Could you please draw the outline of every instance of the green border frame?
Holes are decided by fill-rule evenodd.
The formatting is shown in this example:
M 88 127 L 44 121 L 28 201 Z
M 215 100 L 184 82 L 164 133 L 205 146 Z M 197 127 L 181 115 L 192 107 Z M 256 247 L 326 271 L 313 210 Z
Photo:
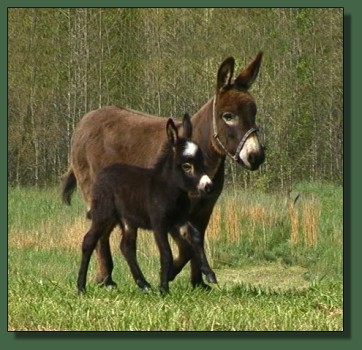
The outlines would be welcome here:
M 2 47 L 7 47 L 7 8 L 12 7 L 196 7 L 258 7 L 344 7 L 344 228 L 345 242 L 344 253 L 345 299 L 344 332 L 293 332 L 213 333 L 209 332 L 161 333 L 148 333 L 64 332 L 48 332 L 44 333 L 34 332 L 7 332 L 7 226 L 7 179 L 4 171 L 0 171 L 1 224 L 2 232 L 0 257 L 4 260 L 1 269 L 1 281 L 5 282 L 0 291 L 1 299 L 0 345 L 6 349 L 35 348 L 39 350 L 47 347 L 81 346 L 87 349 L 95 349 L 101 346 L 130 346 L 137 349 L 141 347 L 157 346 L 157 348 L 181 347 L 197 345 L 216 347 L 225 346 L 232 349 L 239 346 L 249 346 L 254 349 L 274 347 L 279 349 L 304 348 L 308 344 L 329 349 L 356 349 L 361 341 L 362 333 L 357 331 L 362 319 L 358 310 L 362 310 L 360 301 L 357 296 L 361 295 L 361 280 L 358 267 L 361 263 L 361 255 L 357 249 L 361 246 L 361 236 L 358 231 L 361 222 L 357 220 L 358 201 L 362 186 L 356 180 L 361 177 L 361 166 L 355 153 L 361 139 L 357 133 L 362 130 L 361 119 L 356 116 L 362 109 L 358 86 L 361 76 L 361 66 L 357 63 L 362 62 L 361 51 L 357 41 L 362 29 L 362 20 L 357 17 L 361 14 L 361 3 L 336 0 L 329 1 L 317 0 L 294 1 L 278 0 L 273 1 L 263 0 L 248 1 L 244 0 L 205 0 L 198 3 L 189 0 L 179 1 L 156 1 L 134 0 L 118 1 L 104 0 L 101 4 L 94 0 L 83 1 L 79 0 L 56 0 L 52 1 L 38 0 L 9 0 L 0 2 L 0 38 Z M 1 109 L 0 126 L 0 164 L 7 162 L 7 50 L 0 50 Z

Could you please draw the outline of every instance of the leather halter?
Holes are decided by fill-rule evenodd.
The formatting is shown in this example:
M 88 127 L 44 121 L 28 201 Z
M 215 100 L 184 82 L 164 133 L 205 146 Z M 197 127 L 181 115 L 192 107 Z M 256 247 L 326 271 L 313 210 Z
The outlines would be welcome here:
M 246 132 L 237 146 L 235 154 L 233 155 L 228 151 L 220 139 L 218 135 L 218 132 L 216 122 L 216 95 L 213 99 L 213 135 L 214 139 L 218 142 L 221 147 L 228 156 L 235 161 L 238 161 L 239 158 L 239 154 L 249 136 L 255 132 L 259 132 L 259 128 L 251 128 Z

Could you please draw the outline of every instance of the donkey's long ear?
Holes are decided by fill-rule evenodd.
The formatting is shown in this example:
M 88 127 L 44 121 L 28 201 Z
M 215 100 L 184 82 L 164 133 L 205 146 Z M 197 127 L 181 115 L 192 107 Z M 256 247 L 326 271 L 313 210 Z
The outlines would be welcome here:
M 178 132 L 176 127 L 172 119 L 170 117 L 167 122 L 166 128 L 168 139 L 172 146 L 176 146 L 177 145 L 178 137 Z
M 230 84 L 234 71 L 235 61 L 233 57 L 227 57 L 221 64 L 218 70 L 217 77 L 217 92 L 219 92 L 222 87 L 226 85 Z
M 185 114 L 182 121 L 183 129 L 183 134 L 184 138 L 191 139 L 192 135 L 192 126 L 190 117 L 188 113 L 185 113 Z
M 261 63 L 263 53 L 259 52 L 255 59 L 243 70 L 241 72 L 234 82 L 236 86 L 242 89 L 249 89 L 254 82 L 258 75 Z

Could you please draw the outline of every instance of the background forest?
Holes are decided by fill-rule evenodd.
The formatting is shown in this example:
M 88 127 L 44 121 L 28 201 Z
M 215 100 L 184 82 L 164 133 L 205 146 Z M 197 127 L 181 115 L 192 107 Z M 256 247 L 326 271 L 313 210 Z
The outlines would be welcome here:
M 78 121 L 88 111 L 106 105 L 120 105 L 162 116 L 181 117 L 185 111 L 194 114 L 214 93 L 218 65 L 228 56 L 235 56 L 239 70 L 262 49 L 264 57 L 260 74 L 252 89 L 258 107 L 257 122 L 264 128 L 268 159 L 258 172 L 250 173 L 228 162 L 228 181 L 241 187 L 254 186 L 262 190 L 284 189 L 289 190 L 293 184 L 303 181 L 325 181 L 341 184 L 343 173 L 343 9 L 266 8 L 248 9 L 197 8 L 189 9 L 140 9 L 14 8 L 8 10 L 8 180 L 10 185 L 50 185 L 56 183 L 67 168 L 71 135 Z

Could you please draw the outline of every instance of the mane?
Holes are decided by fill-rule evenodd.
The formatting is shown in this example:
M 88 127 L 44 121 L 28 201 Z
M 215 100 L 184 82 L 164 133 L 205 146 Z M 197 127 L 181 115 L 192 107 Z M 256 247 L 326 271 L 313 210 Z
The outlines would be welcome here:
M 170 143 L 171 142 L 166 141 L 162 146 L 161 151 L 157 159 L 153 168 L 156 172 L 162 172 L 166 163 L 167 163 L 168 158 L 172 155 L 172 147 Z

